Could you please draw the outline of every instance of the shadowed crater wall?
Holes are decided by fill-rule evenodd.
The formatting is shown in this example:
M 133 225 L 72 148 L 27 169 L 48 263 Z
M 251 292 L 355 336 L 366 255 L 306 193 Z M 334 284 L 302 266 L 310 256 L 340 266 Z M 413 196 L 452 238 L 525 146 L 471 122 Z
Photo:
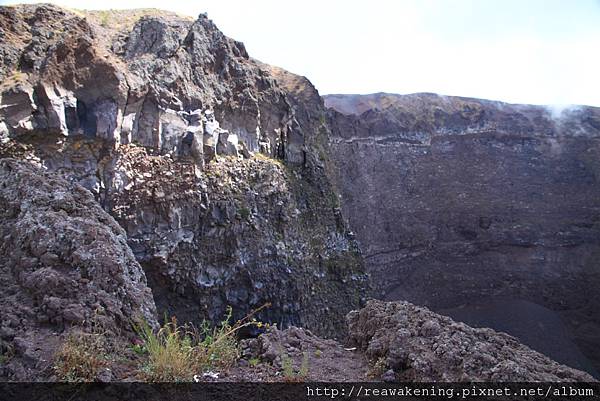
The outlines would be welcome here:
M 600 236 L 600 108 L 576 107 L 560 111 L 538 106 L 508 104 L 482 100 L 426 94 L 405 95 L 375 94 L 371 95 L 325 95 L 333 128 L 329 142 L 332 165 L 344 212 L 361 245 L 368 268 L 374 279 L 378 297 L 389 300 L 406 300 L 438 310 L 469 306 L 484 300 L 500 298 L 525 301 L 556 312 L 568 327 L 568 334 L 598 368 L 599 361 L 600 306 L 598 301 Z M 489 323 L 500 329 L 505 329 L 492 317 Z

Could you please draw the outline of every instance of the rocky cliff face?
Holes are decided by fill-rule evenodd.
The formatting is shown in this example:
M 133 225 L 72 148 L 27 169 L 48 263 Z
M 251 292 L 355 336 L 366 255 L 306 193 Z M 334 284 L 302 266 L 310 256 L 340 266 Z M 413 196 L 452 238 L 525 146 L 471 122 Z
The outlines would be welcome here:
M 600 330 L 600 266 L 598 262 L 600 245 L 600 109 L 589 107 L 570 108 L 559 114 L 547 108 L 428 94 L 400 95 L 377 94 L 365 96 L 327 96 L 324 101 L 332 109 L 330 117 L 334 127 L 329 146 L 344 211 L 361 245 L 368 268 L 378 289 L 377 295 L 390 300 L 407 300 L 436 309 L 449 309 L 497 299 L 525 300 L 543 306 L 559 313 L 567 323 L 574 338 L 590 359 L 600 361 L 598 342 Z
M 3 130 L 12 136 L 41 133 L 53 133 L 68 137 L 81 136 L 104 139 L 114 145 L 133 143 L 154 148 L 161 153 L 185 154 L 195 134 L 193 111 L 211 109 L 232 135 L 237 135 L 249 151 L 261 150 L 295 163 L 303 163 L 303 141 L 286 96 L 269 73 L 249 57 L 242 43 L 226 38 L 205 15 L 194 21 L 167 14 L 141 17 L 132 27 L 127 24 L 129 13 L 111 14 L 106 22 L 96 26 L 97 16 L 78 15 L 50 6 L 22 6 L 2 8 L 3 64 L 0 76 L 3 82 Z
M 283 163 L 260 156 L 245 160 L 227 159 L 208 164 L 200 177 L 195 176 L 190 166 L 181 165 L 169 158 L 160 156 L 149 157 L 144 148 L 124 146 L 116 154 L 114 177 L 119 186 L 110 192 L 108 208 L 127 232 L 130 246 L 146 272 L 159 310 L 174 313 L 181 319 L 193 321 L 202 316 L 218 322 L 228 304 L 234 306 L 236 318 L 266 303 L 273 304 L 259 317 L 284 327 L 291 324 L 308 327 L 323 335 L 338 336 L 344 331 L 343 316 L 351 305 L 360 305 L 365 294 L 366 280 L 355 244 L 347 237 L 344 224 L 326 192 L 322 192 L 317 181 L 309 182 L 303 170 L 286 167 Z
M 314 121 L 298 118 L 292 95 L 280 84 L 270 67 L 250 58 L 242 44 L 224 36 L 204 14 L 195 21 L 167 13 L 138 11 L 74 13 L 50 5 L 1 7 L 0 16 L 2 66 L 0 104 L 0 155 L 28 160 L 89 190 L 126 232 L 128 246 L 143 269 L 160 315 L 166 312 L 186 321 L 221 320 L 228 305 L 233 307 L 235 319 L 268 302 L 272 305 L 257 317 L 286 326 L 292 324 L 306 326 L 325 336 L 342 336 L 345 330 L 343 314 L 364 302 L 368 286 L 357 246 L 345 226 L 334 194 L 312 144 L 320 134 Z

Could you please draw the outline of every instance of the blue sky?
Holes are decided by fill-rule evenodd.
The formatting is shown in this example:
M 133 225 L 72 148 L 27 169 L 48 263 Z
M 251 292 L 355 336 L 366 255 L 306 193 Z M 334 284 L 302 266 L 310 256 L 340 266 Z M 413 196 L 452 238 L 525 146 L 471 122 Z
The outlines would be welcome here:
M 74 8 L 123 8 L 156 7 L 194 16 L 205 11 L 227 35 L 244 42 L 251 56 L 308 77 L 322 93 L 369 93 L 381 91 L 399 93 L 428 92 L 485 98 L 521 103 L 550 104 L 587 104 L 600 106 L 600 0 L 387 0 L 356 1 L 352 0 L 256 1 L 125 0 L 115 1 L 64 0 L 55 2 Z M 0 4 L 11 3 L 1 0 Z

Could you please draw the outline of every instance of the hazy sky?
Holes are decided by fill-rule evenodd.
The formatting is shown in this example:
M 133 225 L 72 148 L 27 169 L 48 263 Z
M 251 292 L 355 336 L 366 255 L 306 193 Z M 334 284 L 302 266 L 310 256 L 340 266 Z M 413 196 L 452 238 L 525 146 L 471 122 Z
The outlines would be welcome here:
M 55 2 L 74 8 L 123 8 L 156 7 L 194 16 L 204 11 L 229 36 L 244 42 L 251 56 L 308 77 L 322 93 L 368 93 L 384 91 L 398 93 L 431 92 L 494 99 L 511 102 L 549 104 L 587 104 L 600 106 L 600 0 L 392 0 L 386 1 L 322 0 L 280 1 L 272 0 L 240 1 L 140 0 L 65 0 Z M 14 3 L 0 0 L 0 4 Z

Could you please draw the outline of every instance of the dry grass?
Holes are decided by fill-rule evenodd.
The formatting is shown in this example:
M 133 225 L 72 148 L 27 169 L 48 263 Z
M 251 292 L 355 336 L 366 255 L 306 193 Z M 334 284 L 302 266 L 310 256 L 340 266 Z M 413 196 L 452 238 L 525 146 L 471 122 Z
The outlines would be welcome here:
M 374 379 L 380 378 L 388 369 L 386 359 L 385 357 L 380 357 L 380 358 L 370 364 L 370 366 L 369 370 L 367 374 L 368 377 Z
M 14 351 L 12 346 L 11 345 L 4 342 L 4 341 L 0 340 L 0 365 L 6 364 L 14 355 Z
M 4 90 L 17 85 L 26 82 L 28 79 L 28 74 L 25 73 L 20 71 L 12 71 L 0 84 L 0 89 Z
M 280 167 L 284 167 L 283 163 L 280 159 L 274 158 L 259 152 L 255 152 L 257 153 L 254 153 L 254 157 L 259 160 L 266 161 L 270 163 L 274 164 Z
M 191 381 L 199 366 L 194 343 L 194 333 L 190 333 L 183 327 L 178 326 L 176 320 L 173 320 L 164 324 L 156 334 L 148 325 L 144 325 L 140 330 L 140 334 L 144 343 L 143 350 L 148 353 L 148 360 L 142 367 L 143 378 L 149 381 L 157 382 L 176 381 L 174 382 L 187 381 Z
M 179 325 L 174 317 L 168 321 L 155 333 L 146 323 L 138 330 L 143 343 L 140 351 L 148 355 L 140 370 L 144 380 L 155 382 L 177 382 L 192 381 L 195 375 L 209 370 L 226 371 L 234 365 L 239 358 L 239 347 L 235 332 L 250 325 L 260 325 L 256 320 L 251 320 L 251 316 L 269 305 L 265 305 L 234 324 L 230 324 L 231 316 L 231 309 L 229 309 L 226 317 L 218 326 L 211 328 L 206 322 L 199 330 L 189 325 Z
M 150 8 L 144 8 L 140 9 L 118 10 L 69 10 L 85 17 L 105 28 L 109 28 L 113 30 L 123 30 L 121 29 L 131 30 L 137 21 L 146 16 L 168 16 L 189 21 L 193 21 L 194 19 L 190 17 L 163 10 Z
M 54 369 L 59 381 L 76 382 L 82 382 L 95 381 L 100 371 L 108 366 L 108 362 L 104 345 L 103 334 L 90 334 L 81 332 L 77 332 L 69 335 L 55 355 Z

